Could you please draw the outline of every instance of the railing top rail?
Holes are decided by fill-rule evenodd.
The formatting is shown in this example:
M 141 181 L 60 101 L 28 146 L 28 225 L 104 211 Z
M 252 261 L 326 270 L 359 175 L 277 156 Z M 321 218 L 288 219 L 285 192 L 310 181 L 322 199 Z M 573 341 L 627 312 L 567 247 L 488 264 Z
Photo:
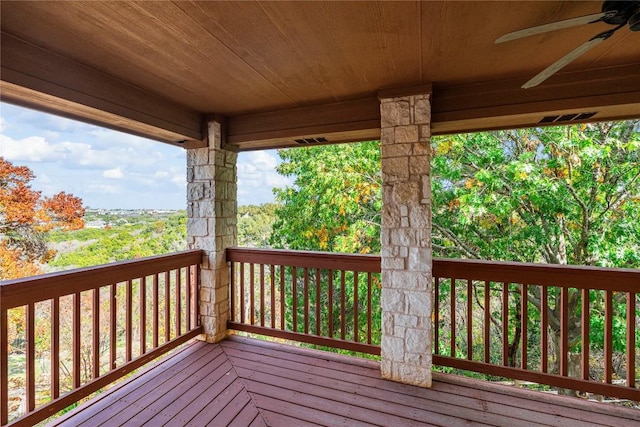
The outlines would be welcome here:
M 154 256 L 102 265 L 45 274 L 31 277 L 0 282 L 0 298 L 3 310 L 23 305 L 100 287 L 112 283 L 117 283 L 134 278 L 144 277 L 159 272 L 201 263 L 202 250 L 189 250 L 170 254 Z
M 437 277 L 447 277 L 461 279 L 484 280 L 498 282 L 566 287 L 582 289 L 598 289 L 625 292 L 640 292 L 640 269 L 616 268 L 608 268 L 589 266 L 581 266 L 546 264 L 460 259 L 448 259 L 436 258 L 433 263 L 433 274 Z
M 334 253 L 314 251 L 296 251 L 273 249 L 263 249 L 234 247 L 227 249 L 226 253 L 227 261 L 251 263 L 270 265 L 284 265 L 288 266 L 326 269 L 380 273 L 380 255 Z

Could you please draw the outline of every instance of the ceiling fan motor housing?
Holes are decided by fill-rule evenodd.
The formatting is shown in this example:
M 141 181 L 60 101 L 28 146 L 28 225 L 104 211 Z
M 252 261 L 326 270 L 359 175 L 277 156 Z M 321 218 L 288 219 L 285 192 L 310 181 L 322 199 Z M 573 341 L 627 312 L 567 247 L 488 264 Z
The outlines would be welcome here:
M 640 0 L 604 0 L 602 7 L 602 12 L 604 13 L 612 11 L 617 11 L 616 15 L 603 17 L 602 20 L 606 23 L 612 25 L 622 25 L 628 22 L 633 31 L 637 31 L 637 24 L 640 2 Z M 636 27 L 633 27 L 631 21 L 634 17 L 636 19 L 635 23 Z

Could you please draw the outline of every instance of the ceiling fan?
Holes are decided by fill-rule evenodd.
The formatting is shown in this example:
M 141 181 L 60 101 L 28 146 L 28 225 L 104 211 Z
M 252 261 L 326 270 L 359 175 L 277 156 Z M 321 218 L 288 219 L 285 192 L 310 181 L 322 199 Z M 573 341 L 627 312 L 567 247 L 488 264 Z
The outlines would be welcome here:
M 602 22 L 616 27 L 598 34 L 569 53 L 542 71 L 523 85 L 522 88 L 527 89 L 538 85 L 586 52 L 611 36 L 617 31 L 628 24 L 631 31 L 640 31 L 640 0 L 605 0 L 602 5 L 602 12 L 555 22 L 512 32 L 497 39 L 495 43 L 501 43 L 529 36 L 582 25 Z

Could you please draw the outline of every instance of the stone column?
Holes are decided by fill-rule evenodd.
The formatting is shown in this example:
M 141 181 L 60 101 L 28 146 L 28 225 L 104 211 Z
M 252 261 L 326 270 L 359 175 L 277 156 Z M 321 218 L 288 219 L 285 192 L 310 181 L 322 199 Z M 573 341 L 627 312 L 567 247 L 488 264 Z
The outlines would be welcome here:
M 205 148 L 189 149 L 187 153 L 187 230 L 188 248 L 193 249 L 201 249 L 206 252 L 201 266 L 200 287 L 199 291 L 200 303 L 199 307 L 201 323 L 208 342 L 218 342 L 227 335 L 226 323 L 230 314 L 230 282 L 229 269 L 225 259 L 225 248 L 236 245 L 237 233 L 236 229 L 237 199 L 236 169 L 237 153 L 222 149 L 222 131 L 220 122 L 212 121 L 208 125 L 208 136 L 209 146 Z
M 432 357 L 431 349 L 432 275 L 430 180 L 430 91 L 425 93 L 406 96 L 386 96 L 381 93 L 381 140 L 382 162 L 383 203 L 381 241 L 382 247 L 382 318 L 381 369 L 383 378 L 430 388 Z

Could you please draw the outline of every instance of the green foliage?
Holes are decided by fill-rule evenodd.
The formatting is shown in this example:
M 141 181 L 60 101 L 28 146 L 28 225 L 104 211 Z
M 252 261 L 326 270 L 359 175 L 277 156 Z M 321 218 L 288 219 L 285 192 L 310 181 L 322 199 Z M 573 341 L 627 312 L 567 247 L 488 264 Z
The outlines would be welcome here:
M 51 242 L 55 243 L 70 242 L 76 242 L 77 248 L 69 252 L 60 251 L 57 257 L 48 264 L 57 269 L 74 268 L 90 266 L 174 252 L 186 249 L 186 211 L 180 211 L 163 217 L 144 215 L 126 220 L 124 225 L 108 226 L 104 228 L 88 228 L 71 232 L 59 232 L 51 233 Z M 118 222 L 112 218 L 114 214 L 108 214 L 111 221 Z
M 237 237 L 238 245 L 245 247 L 268 247 L 272 228 L 275 218 L 275 211 L 278 206 L 274 203 L 266 203 L 258 206 L 254 205 L 240 206 L 238 208 Z
M 278 172 L 283 175 L 296 178 L 293 186 L 276 190 L 276 200 L 281 204 L 276 209 L 276 217 L 270 242 L 274 247 L 281 248 L 357 253 L 378 253 L 380 249 L 379 239 L 380 229 L 381 195 L 380 150 L 378 141 L 355 144 L 332 145 L 282 150 L 278 153 L 284 161 L 278 166 Z
M 432 142 L 434 153 L 432 164 L 434 251 L 445 256 L 565 264 L 640 267 L 640 144 L 639 121 L 629 121 L 470 134 L 434 138 Z
M 356 144 L 332 145 L 283 150 L 279 152 L 283 161 L 278 168 L 279 174 L 295 177 L 294 186 L 276 190 L 276 200 L 280 203 L 275 210 L 276 219 L 272 230 L 271 241 L 272 247 L 299 250 L 319 250 L 333 252 L 360 253 L 380 253 L 380 220 L 381 204 L 380 149 L 377 141 Z M 356 287 L 353 272 L 346 272 L 343 284 L 340 275 L 334 273 L 332 289 L 328 289 L 328 271 L 321 274 L 320 293 L 316 293 L 315 284 L 308 289 L 310 307 L 321 306 L 322 334 L 326 336 L 341 337 L 343 321 L 345 337 L 357 336 L 361 342 L 366 341 L 366 278 L 362 274 Z M 290 269 L 287 273 L 286 306 L 292 308 L 295 300 L 296 310 L 287 312 L 287 329 L 304 333 L 304 325 L 297 321 L 294 328 L 294 319 L 303 319 L 305 300 L 304 280 L 298 274 L 295 293 Z M 372 341 L 379 344 L 381 315 L 379 310 L 374 310 L 372 322 L 374 326 Z M 376 274 L 373 279 L 372 306 L 376 308 L 380 307 L 380 293 L 379 278 Z M 339 316 L 343 295 L 346 317 Z M 359 315 L 356 329 L 353 315 L 356 304 Z M 315 325 L 315 310 L 310 310 L 310 324 Z M 330 293 L 333 303 L 330 310 L 328 300 Z M 334 333 L 329 335 L 329 324 Z

